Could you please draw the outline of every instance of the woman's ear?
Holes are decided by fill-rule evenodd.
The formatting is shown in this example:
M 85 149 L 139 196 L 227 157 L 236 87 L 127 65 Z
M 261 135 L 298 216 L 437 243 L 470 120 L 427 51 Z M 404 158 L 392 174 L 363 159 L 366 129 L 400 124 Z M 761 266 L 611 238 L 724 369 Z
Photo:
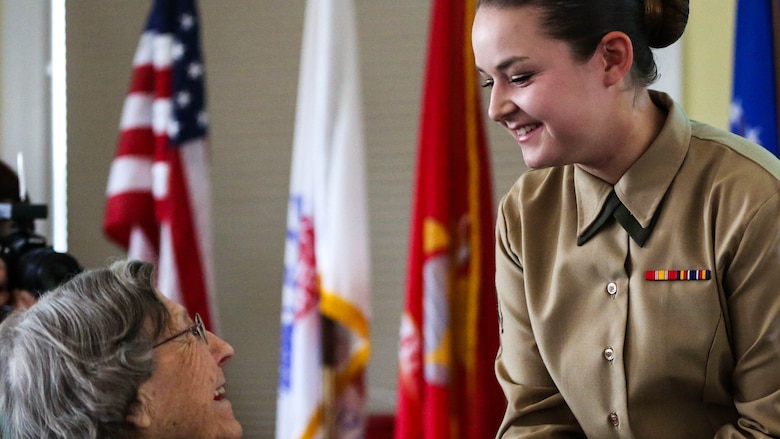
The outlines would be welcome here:
M 139 429 L 144 429 L 150 427 L 152 418 L 148 401 L 143 392 L 144 390 L 144 385 L 142 385 L 137 397 L 135 401 L 130 405 L 129 412 L 126 417 L 126 420 L 134 425 Z
M 617 31 L 613 31 L 606 34 L 602 39 L 597 49 L 597 55 L 602 60 L 602 64 L 604 68 L 604 85 L 609 86 L 614 85 L 621 81 L 630 71 L 633 63 L 633 48 L 631 40 L 625 33 Z

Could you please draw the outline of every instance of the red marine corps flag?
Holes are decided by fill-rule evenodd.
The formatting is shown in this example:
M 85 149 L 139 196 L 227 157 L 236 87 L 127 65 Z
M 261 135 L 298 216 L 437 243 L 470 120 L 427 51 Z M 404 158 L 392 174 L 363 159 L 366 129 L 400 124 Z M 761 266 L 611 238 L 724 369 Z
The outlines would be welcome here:
M 192 312 L 198 312 L 211 330 L 217 329 L 211 255 L 211 208 L 208 157 L 206 138 L 207 123 L 202 62 L 199 38 L 199 20 L 194 0 L 155 0 L 134 58 L 131 82 L 122 113 L 117 151 L 111 166 L 107 190 L 107 203 L 104 220 L 104 231 L 110 239 L 127 249 L 129 258 L 158 262 L 158 288 L 170 298 L 182 304 Z
M 468 37 L 475 10 L 474 0 L 434 0 L 429 43 L 416 177 L 416 187 L 411 230 L 406 300 L 401 326 L 397 419 L 395 433 L 397 439 L 469 438 L 480 439 L 494 437 L 505 408 L 505 401 L 493 373 L 493 365 L 498 346 L 498 328 L 494 282 L 494 204 L 475 66 Z

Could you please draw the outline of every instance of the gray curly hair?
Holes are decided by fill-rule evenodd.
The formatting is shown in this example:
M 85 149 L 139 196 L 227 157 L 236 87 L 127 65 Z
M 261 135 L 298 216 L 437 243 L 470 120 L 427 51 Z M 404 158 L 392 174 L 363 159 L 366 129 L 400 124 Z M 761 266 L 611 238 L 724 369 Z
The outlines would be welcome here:
M 170 320 L 169 312 L 158 296 L 154 284 L 154 268 L 152 264 L 138 261 L 117 261 L 108 267 L 84 272 L 46 295 L 29 310 L 13 314 L 0 325 L 0 421 L 3 437 L 24 439 L 43 438 L 132 438 L 136 436 L 135 427 L 125 420 L 132 405 L 136 403 L 138 388 L 153 374 L 153 342 L 162 335 Z

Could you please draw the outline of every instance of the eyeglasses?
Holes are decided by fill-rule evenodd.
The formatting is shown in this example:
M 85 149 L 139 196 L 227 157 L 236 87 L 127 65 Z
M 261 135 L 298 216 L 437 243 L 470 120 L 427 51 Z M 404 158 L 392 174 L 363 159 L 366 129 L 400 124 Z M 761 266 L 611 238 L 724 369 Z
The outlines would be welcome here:
M 192 326 L 178 333 L 173 335 L 158 343 L 153 346 L 153 348 L 156 348 L 175 339 L 187 334 L 190 333 L 199 338 L 205 343 L 208 344 L 207 334 L 202 320 L 199 314 L 195 312 L 195 324 Z

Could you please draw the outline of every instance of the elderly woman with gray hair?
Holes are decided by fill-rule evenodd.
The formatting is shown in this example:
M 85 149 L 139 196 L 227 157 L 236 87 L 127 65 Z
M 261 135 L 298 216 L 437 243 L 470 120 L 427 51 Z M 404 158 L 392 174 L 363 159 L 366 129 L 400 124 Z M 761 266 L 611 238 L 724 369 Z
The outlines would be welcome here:
M 182 306 L 165 298 L 154 286 L 154 269 L 151 264 L 138 261 L 118 261 L 109 267 L 84 272 L 46 295 L 29 310 L 13 314 L 0 325 L 0 423 L 4 439 L 49 438 L 241 438 L 242 430 L 225 395 L 225 382 L 222 367 L 235 353 L 228 343 L 206 330 L 197 313 L 192 321 Z

